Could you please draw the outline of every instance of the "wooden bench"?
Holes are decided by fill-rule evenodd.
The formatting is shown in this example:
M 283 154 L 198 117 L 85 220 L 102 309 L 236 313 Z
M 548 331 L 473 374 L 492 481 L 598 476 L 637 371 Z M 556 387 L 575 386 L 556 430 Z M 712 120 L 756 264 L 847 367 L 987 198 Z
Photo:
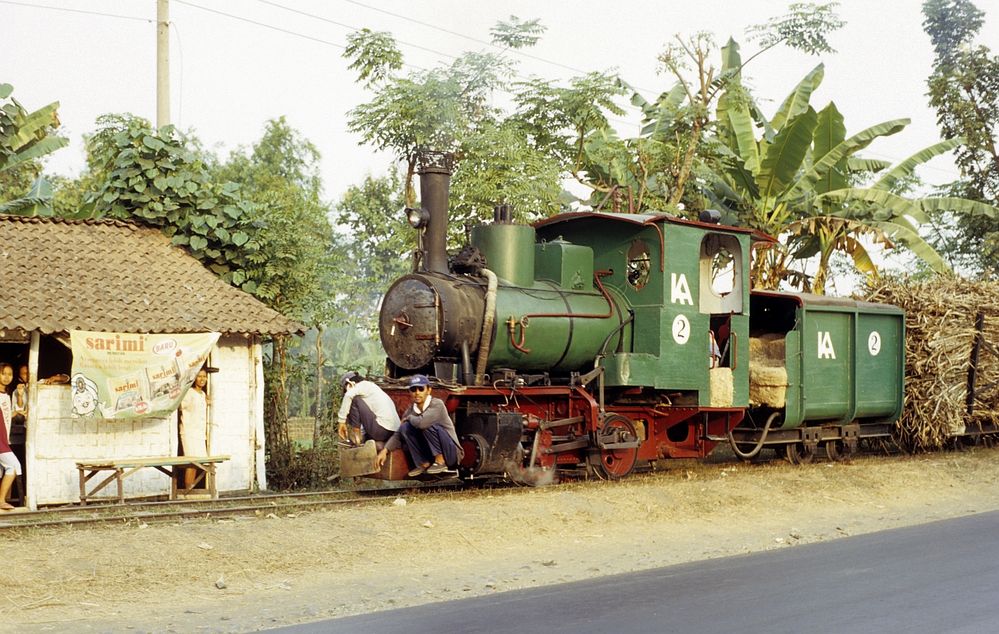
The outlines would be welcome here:
M 231 458 L 227 454 L 218 456 L 182 456 L 104 459 L 76 462 L 80 484 L 80 503 L 85 506 L 88 500 L 113 482 L 117 482 L 117 495 L 119 504 L 124 502 L 123 480 L 143 468 L 153 467 L 171 478 L 171 488 L 170 499 L 177 499 L 178 494 L 191 494 L 199 483 L 205 481 L 205 488 L 213 500 L 218 498 L 215 476 L 216 465 Z M 197 470 L 196 478 L 190 487 L 178 487 L 178 478 L 175 474 L 182 474 L 188 467 Z M 112 472 L 97 484 L 88 492 L 87 487 L 90 480 L 104 471 Z

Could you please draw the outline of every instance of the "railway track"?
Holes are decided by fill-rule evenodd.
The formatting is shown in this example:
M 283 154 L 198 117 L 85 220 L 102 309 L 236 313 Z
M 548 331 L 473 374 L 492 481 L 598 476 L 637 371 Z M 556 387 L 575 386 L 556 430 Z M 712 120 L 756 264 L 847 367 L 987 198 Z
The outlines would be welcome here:
M 474 484 L 455 480 L 428 482 L 406 487 L 381 488 L 337 489 L 309 492 L 273 493 L 222 497 L 216 500 L 132 501 L 122 504 L 109 502 L 101 504 L 73 505 L 45 508 L 35 511 L 17 511 L 0 515 L 0 533 L 8 529 L 104 524 L 148 523 L 192 519 L 212 519 L 243 516 L 248 517 L 308 510 L 362 505 L 405 494 L 460 490 Z M 880 443 L 864 443 L 856 455 L 892 455 L 901 453 L 897 445 Z M 740 463 L 739 459 L 726 447 L 720 447 L 706 462 L 722 465 Z M 768 453 L 750 461 L 758 464 L 783 460 L 779 453 L 774 455 Z M 636 471 L 656 470 L 651 464 Z M 984 440 L 976 439 L 975 444 L 986 444 Z M 494 486 L 501 485 L 493 479 L 489 484 Z M 822 454 L 818 460 L 831 459 Z M 993 444 L 989 438 L 988 447 Z
M 425 492 L 456 489 L 461 483 L 436 483 L 403 488 L 339 489 L 310 492 L 264 494 L 224 497 L 214 500 L 134 501 L 123 504 L 115 503 L 59 506 L 31 511 L 8 512 L 0 517 L 0 531 L 12 529 L 102 524 L 150 523 L 188 519 L 208 519 L 243 516 L 256 516 L 291 512 L 301 510 L 363 505 L 416 491 Z

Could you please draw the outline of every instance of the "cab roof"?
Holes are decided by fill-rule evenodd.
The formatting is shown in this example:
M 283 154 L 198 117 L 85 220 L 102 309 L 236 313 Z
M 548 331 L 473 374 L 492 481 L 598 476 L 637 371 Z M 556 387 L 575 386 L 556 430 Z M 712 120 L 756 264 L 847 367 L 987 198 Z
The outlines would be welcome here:
M 771 236 L 750 228 L 710 223 L 686 219 L 667 213 L 643 214 L 586 211 L 563 213 L 537 221 L 532 225 L 538 229 L 585 219 L 593 219 L 599 221 L 607 221 L 624 222 L 636 225 L 657 225 L 661 223 L 666 223 L 698 227 L 705 230 L 722 231 L 733 233 L 748 234 L 755 241 L 773 243 L 777 241 Z

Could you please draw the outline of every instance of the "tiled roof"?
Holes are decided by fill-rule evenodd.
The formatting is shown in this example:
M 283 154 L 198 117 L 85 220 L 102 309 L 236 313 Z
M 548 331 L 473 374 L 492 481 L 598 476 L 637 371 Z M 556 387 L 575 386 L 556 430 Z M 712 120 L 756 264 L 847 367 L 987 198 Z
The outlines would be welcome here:
M 214 332 L 270 335 L 302 331 L 304 327 L 276 312 L 248 294 L 221 281 L 200 262 L 175 245 L 157 229 L 111 220 L 74 220 L 0 215 L 0 328 L 52 333 L 73 330 L 136 332 Z

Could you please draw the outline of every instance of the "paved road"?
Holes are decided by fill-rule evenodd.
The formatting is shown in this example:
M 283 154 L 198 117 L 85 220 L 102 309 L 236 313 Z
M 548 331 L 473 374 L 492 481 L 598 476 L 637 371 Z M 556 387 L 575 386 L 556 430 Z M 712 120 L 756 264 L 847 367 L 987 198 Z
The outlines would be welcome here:
M 380 634 L 544 632 L 603 633 L 632 632 L 727 633 L 753 632 L 822 634 L 828 632 L 903 632 L 907 634 L 951 632 L 999 632 L 999 511 L 917 526 L 745 556 L 725 558 L 585 581 L 319 622 L 279 630 L 299 634 L 326 632 L 368 632 Z

